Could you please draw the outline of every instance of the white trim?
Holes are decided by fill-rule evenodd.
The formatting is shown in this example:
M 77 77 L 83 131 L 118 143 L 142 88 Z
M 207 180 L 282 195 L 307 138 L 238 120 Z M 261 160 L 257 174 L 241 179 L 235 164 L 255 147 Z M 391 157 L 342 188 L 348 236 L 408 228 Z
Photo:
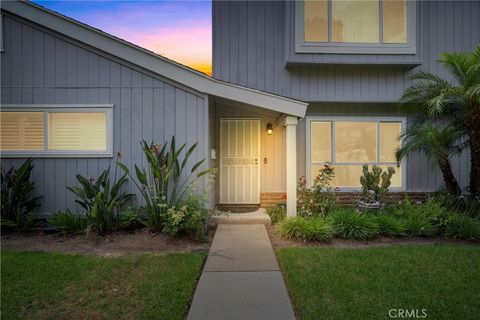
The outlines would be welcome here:
M 32 3 L 24 1 L 7 1 L 2 3 L 2 9 L 74 39 L 124 60 L 131 62 L 141 67 L 198 91 L 204 93 L 283 113 L 304 118 L 308 103 L 253 89 L 215 79 L 204 74 L 142 48 L 108 34 L 92 27 L 59 14 Z
M 331 15 L 331 0 L 328 0 L 329 16 L 328 15 L 329 42 L 305 42 L 304 37 L 304 0 L 298 0 L 295 2 L 294 25 L 294 31 L 295 53 L 323 53 L 346 54 L 416 54 L 416 42 L 417 28 L 416 13 L 417 9 L 416 0 L 408 0 L 407 5 L 407 44 L 391 44 L 381 42 L 383 37 L 382 32 L 383 19 L 382 14 L 382 0 L 379 3 L 379 29 L 380 35 L 378 43 L 338 43 L 332 42 L 331 37 L 332 30 L 331 25 L 332 18 Z
M 306 171 L 306 178 L 307 186 L 311 186 L 311 165 L 325 163 L 323 162 L 311 162 L 311 122 L 318 121 L 332 122 L 331 130 L 332 130 L 331 136 L 332 144 L 332 162 L 335 166 L 335 150 L 334 146 L 335 136 L 335 123 L 340 121 L 343 122 L 377 122 L 377 139 L 376 143 L 378 144 L 379 138 L 378 124 L 382 122 L 401 122 L 401 133 L 405 132 L 407 123 L 407 117 L 391 116 L 381 116 L 377 117 L 373 116 L 307 116 L 306 119 L 306 139 L 305 143 L 306 149 L 305 167 Z M 401 173 L 401 187 L 393 187 L 389 189 L 392 191 L 402 192 L 407 190 L 407 160 L 403 159 L 400 163 Z M 339 187 L 341 192 L 349 192 L 362 190 L 360 187 Z M 366 164 L 392 164 L 392 162 L 369 162 Z M 338 165 L 358 164 L 360 163 L 342 163 Z M 378 147 L 377 145 L 377 160 L 379 160 Z
M 0 151 L 0 158 L 26 158 L 30 157 L 37 158 L 109 158 L 113 157 L 113 104 L 35 104 L 4 104 L 0 112 L 24 112 L 29 111 L 40 112 L 44 112 L 44 145 L 45 149 L 41 151 Z M 107 151 L 77 150 L 48 150 L 48 112 L 106 112 L 106 126 L 107 132 L 106 139 Z
M 287 217 L 295 217 L 297 214 L 297 150 L 296 146 L 297 142 L 296 133 L 297 135 L 297 127 L 298 119 L 295 117 L 286 116 L 284 120 L 285 130 L 286 173 L 286 186 L 287 202 L 286 200 L 287 208 Z

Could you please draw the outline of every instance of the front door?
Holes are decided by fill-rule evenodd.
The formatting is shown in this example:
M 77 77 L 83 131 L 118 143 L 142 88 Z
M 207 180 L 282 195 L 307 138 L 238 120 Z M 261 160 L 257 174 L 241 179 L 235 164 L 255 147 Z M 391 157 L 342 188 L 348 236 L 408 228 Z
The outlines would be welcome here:
M 221 204 L 259 204 L 260 200 L 260 168 L 259 164 L 260 146 L 260 119 L 220 119 L 220 163 L 219 167 L 220 187 L 219 191 Z

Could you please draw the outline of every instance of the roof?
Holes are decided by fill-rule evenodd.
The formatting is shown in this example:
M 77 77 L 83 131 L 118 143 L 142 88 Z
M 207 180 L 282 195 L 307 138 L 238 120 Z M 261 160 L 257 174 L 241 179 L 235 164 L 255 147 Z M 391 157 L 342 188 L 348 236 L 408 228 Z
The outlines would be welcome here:
M 223 81 L 214 78 L 138 46 L 65 16 L 32 3 L 23 1 L 3 1 L 1 9 L 36 23 L 52 30 L 139 66 L 200 92 L 283 113 L 304 118 L 308 103 Z

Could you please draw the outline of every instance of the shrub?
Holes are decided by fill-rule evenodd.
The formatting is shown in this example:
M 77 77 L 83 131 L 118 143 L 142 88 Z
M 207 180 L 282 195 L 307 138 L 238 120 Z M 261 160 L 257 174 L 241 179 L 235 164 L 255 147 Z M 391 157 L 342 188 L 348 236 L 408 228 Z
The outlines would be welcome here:
M 381 235 L 390 236 L 400 236 L 405 234 L 405 229 L 404 225 L 402 221 L 392 216 L 384 214 L 378 214 L 375 219 L 379 227 L 379 232 Z
M 332 239 L 333 233 L 332 228 L 328 222 L 324 218 L 319 217 L 308 219 L 301 217 L 294 218 L 288 218 L 282 221 L 279 226 L 279 232 L 282 237 L 289 239 L 299 239 L 305 241 L 309 240 L 318 241 L 328 241 Z
M 407 201 L 393 208 L 393 215 L 402 221 L 404 224 L 406 234 L 414 236 L 431 236 L 444 229 L 445 224 L 450 214 L 443 208 L 433 201 L 428 201 L 423 204 L 414 204 L 410 201 Z
M 189 233 L 201 240 L 205 240 L 206 238 L 208 220 L 212 214 L 212 211 L 205 208 L 204 206 L 204 202 L 200 196 L 194 195 L 189 195 L 184 198 L 182 203 L 178 208 L 174 206 L 169 207 L 165 204 L 162 205 L 161 212 L 160 221 L 154 220 L 157 216 L 147 214 L 144 223 L 148 228 L 155 232 L 161 232 L 169 235 L 174 236 L 180 233 Z
M 76 176 L 81 186 L 67 187 L 80 199 L 74 200 L 85 209 L 88 221 L 88 226 L 87 231 L 94 229 L 101 235 L 111 231 L 117 227 L 117 218 L 118 210 L 134 195 L 120 190 L 128 181 L 126 173 L 117 182 L 115 173 L 115 179 L 112 185 L 110 178 L 110 167 L 102 172 L 97 179 L 87 179 L 79 174 Z
M 198 173 L 196 173 L 205 160 L 198 161 L 184 177 L 182 174 L 186 169 L 187 164 L 190 157 L 197 147 L 197 143 L 193 144 L 185 153 L 182 160 L 180 156 L 187 144 L 184 144 L 177 149 L 173 136 L 169 146 L 166 144 L 162 147 L 153 143 L 149 144 L 144 140 L 141 142 L 143 151 L 148 164 L 148 171 L 141 169 L 135 165 L 136 179 L 131 178 L 140 192 L 145 202 L 145 212 L 146 218 L 144 222 L 152 232 L 165 232 L 169 234 L 174 234 L 183 229 L 177 225 L 189 217 L 195 219 L 199 214 L 198 212 L 191 214 L 186 214 L 182 204 L 187 191 L 197 179 L 212 172 L 212 168 Z M 131 176 L 129 169 L 124 165 L 118 162 L 118 164 L 127 175 Z
M 376 221 L 375 216 L 356 212 L 350 209 L 345 209 L 341 210 L 338 210 L 329 216 L 335 235 L 345 239 L 354 240 L 365 240 L 373 238 L 379 234 L 379 226 Z
M 319 170 L 319 174 L 314 179 L 312 187 L 307 187 L 307 185 L 305 177 L 301 177 L 298 183 L 297 191 L 298 195 L 298 215 L 306 218 L 319 216 L 323 217 L 333 210 L 336 206 L 336 199 L 332 182 L 335 175 L 334 168 L 327 164 L 325 164 L 323 168 Z
M 286 208 L 282 206 L 274 206 L 276 207 L 271 207 L 266 210 L 268 215 L 270 216 L 272 223 L 276 224 L 277 223 L 282 221 L 285 220 L 286 216 Z
M 27 230 L 34 226 L 37 218 L 32 212 L 40 206 L 39 200 L 43 197 L 38 196 L 34 197 L 36 187 L 34 182 L 30 181 L 31 174 L 34 167 L 32 158 L 28 158 L 16 171 L 13 167 L 6 171 L 2 168 L 0 177 L 1 191 L 0 201 L 1 223 L 2 227 L 12 227 L 18 230 Z
M 480 222 L 470 217 L 460 214 L 453 214 L 450 218 L 446 224 L 446 234 L 454 237 L 463 239 L 472 240 L 480 240 Z
M 466 195 L 456 195 L 446 192 L 440 192 L 434 196 L 433 200 L 437 202 L 442 206 L 447 209 L 456 212 L 463 213 L 474 218 L 480 217 L 480 199 L 468 194 Z
M 118 228 L 121 230 L 133 230 L 138 228 L 142 226 L 143 212 L 141 207 L 130 207 L 125 210 L 120 211 L 118 214 Z
M 436 226 L 432 224 L 428 217 L 420 214 L 409 214 L 401 218 L 400 218 L 404 225 L 405 229 L 405 233 L 412 236 L 431 236 L 436 234 L 438 230 Z
M 86 230 L 88 224 L 88 220 L 86 216 L 82 214 L 76 214 L 72 213 L 69 209 L 65 210 L 67 211 L 54 213 L 51 217 L 49 217 L 47 221 L 51 224 L 56 227 L 58 231 L 64 234 L 70 233 L 74 233 L 83 232 Z
M 372 166 L 372 171 L 370 172 L 367 164 L 364 164 L 362 171 L 363 175 L 360 177 L 360 181 L 362 188 L 362 193 L 363 201 L 370 203 L 376 202 L 380 201 L 384 194 L 387 193 L 391 184 L 391 179 L 396 170 L 392 167 L 388 167 L 387 171 L 384 171 L 379 167 L 375 165 Z

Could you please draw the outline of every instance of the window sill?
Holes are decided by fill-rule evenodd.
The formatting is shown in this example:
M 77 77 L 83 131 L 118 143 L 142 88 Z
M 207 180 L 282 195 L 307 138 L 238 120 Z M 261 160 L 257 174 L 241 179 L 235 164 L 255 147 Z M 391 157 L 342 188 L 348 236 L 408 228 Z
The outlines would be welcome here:
M 339 66 L 343 65 L 360 66 L 391 66 L 409 68 L 413 68 L 418 66 L 422 64 L 422 61 L 416 59 L 414 60 L 376 60 L 374 61 L 362 60 L 325 60 L 309 61 L 297 60 L 294 58 L 286 60 L 285 66 L 320 65 L 326 65 Z
M 21 152 L 8 152 L 4 151 L 0 153 L 0 158 L 4 159 L 7 158 L 112 158 L 114 153 L 109 153 L 101 152 L 103 153 L 81 152 L 72 152 L 68 153 L 64 152 L 27 152 L 29 153 Z
M 310 43 L 297 43 L 295 46 L 295 53 L 315 53 L 322 54 L 320 53 L 341 54 L 384 54 L 407 55 L 416 55 L 416 47 L 408 45 L 390 45 L 386 46 L 362 44 L 336 44 L 328 43 L 330 44 Z

